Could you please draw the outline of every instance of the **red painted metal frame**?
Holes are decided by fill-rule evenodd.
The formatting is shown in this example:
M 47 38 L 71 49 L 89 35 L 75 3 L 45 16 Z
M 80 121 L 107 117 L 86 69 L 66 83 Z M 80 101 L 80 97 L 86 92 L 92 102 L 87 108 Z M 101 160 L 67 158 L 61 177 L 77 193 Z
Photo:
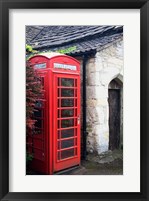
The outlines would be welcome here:
M 45 63 L 46 67 L 41 69 L 37 69 L 41 76 L 45 75 L 44 85 L 46 101 L 44 112 L 45 117 L 44 126 L 44 142 L 45 160 L 43 161 L 34 158 L 32 164 L 32 169 L 36 170 L 45 174 L 52 174 L 57 171 L 76 165 L 80 165 L 80 124 L 77 123 L 77 125 L 69 128 L 76 128 L 73 130 L 77 131 L 77 136 L 74 138 L 75 143 L 77 138 L 77 144 L 74 149 L 77 149 L 77 155 L 74 157 L 64 159 L 61 161 L 57 161 L 57 151 L 58 153 L 57 146 L 57 114 L 58 108 L 57 101 L 57 78 L 69 78 L 77 80 L 77 88 L 71 87 L 75 92 L 77 89 L 77 97 L 69 97 L 69 99 L 73 99 L 73 98 L 77 100 L 77 108 L 75 104 L 75 112 L 77 109 L 77 117 L 80 116 L 80 63 L 75 59 L 71 57 L 64 55 L 59 55 L 51 57 L 43 55 L 36 55 L 31 58 L 30 61 L 32 65 L 41 64 Z M 62 69 L 58 69 L 53 67 L 55 62 L 56 63 L 76 66 L 76 70 Z M 73 119 L 74 117 L 64 118 L 65 119 Z M 59 97 L 59 99 L 63 99 L 63 97 Z M 68 110 L 68 107 L 63 108 Z M 65 148 L 66 151 L 70 148 Z M 62 88 L 68 88 L 67 86 Z M 73 139 L 71 137 L 68 139 Z M 65 130 L 66 128 L 62 129 Z
M 54 171 L 57 171 L 80 164 L 80 122 L 78 122 L 78 116 L 80 119 L 80 78 L 78 75 L 62 74 L 57 74 L 57 72 L 54 76 L 54 116 L 53 114 L 55 124 L 54 129 L 54 144 L 53 142 L 54 148 L 54 156 L 53 161 Z M 77 100 L 77 104 L 76 106 L 76 101 L 74 101 L 74 106 L 70 107 L 58 107 L 58 102 L 57 100 L 62 98 L 59 98 L 58 99 L 57 90 L 58 88 L 61 89 L 72 89 L 72 87 L 58 87 L 58 84 L 57 86 L 58 81 L 56 81 L 60 78 L 66 78 L 73 79 L 75 84 L 76 80 L 77 82 L 77 86 L 78 87 L 74 86 L 74 96 L 77 89 L 77 99 L 75 98 Z M 77 120 L 77 124 L 73 126 L 72 127 L 60 128 L 58 130 L 58 126 L 57 122 L 60 121 L 60 122 L 65 119 L 66 120 L 75 119 Z M 62 108 L 66 110 L 66 108 L 73 109 L 74 111 L 73 117 L 58 118 L 57 116 L 58 110 L 62 111 Z M 63 138 L 58 139 L 58 131 L 66 130 L 70 130 L 68 129 L 74 129 L 74 137 L 70 137 L 62 139 Z M 61 145 L 61 141 L 65 141 L 69 139 L 74 139 L 74 145 L 71 147 L 66 148 L 62 149 L 61 147 L 58 151 L 58 142 L 60 142 L 60 147 Z M 61 159 L 61 153 L 64 151 L 68 150 L 68 151 L 73 149 L 74 151 L 74 156 L 68 157 L 64 158 L 66 159 Z M 65 99 L 72 99 L 72 97 L 62 97 Z M 58 161 L 58 153 L 60 153 L 60 158 Z M 77 109 L 77 114 L 75 114 L 75 112 Z M 77 129 L 77 134 L 76 132 Z M 60 96 L 61 97 L 61 93 Z M 75 120 L 74 123 L 75 124 Z M 76 142 L 76 146 L 75 144 Z M 76 153 L 77 151 L 77 155 Z

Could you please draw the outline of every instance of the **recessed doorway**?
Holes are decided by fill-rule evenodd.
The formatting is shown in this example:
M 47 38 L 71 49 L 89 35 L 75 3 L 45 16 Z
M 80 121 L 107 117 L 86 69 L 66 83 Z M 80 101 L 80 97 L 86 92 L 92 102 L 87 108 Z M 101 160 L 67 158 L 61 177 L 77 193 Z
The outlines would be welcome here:
M 113 150 L 121 148 L 120 147 L 120 145 L 122 140 L 121 131 L 122 133 L 121 129 L 122 121 L 122 82 L 116 78 L 117 79 L 112 80 L 109 85 L 108 90 L 109 100 L 108 98 L 109 106 L 109 150 Z

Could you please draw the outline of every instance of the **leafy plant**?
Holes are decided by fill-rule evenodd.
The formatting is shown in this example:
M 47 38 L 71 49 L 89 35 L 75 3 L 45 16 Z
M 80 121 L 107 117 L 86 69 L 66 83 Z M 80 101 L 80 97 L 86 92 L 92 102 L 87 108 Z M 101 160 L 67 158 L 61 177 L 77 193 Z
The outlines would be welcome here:
M 35 123 L 35 121 L 32 117 L 35 110 L 35 104 L 37 100 L 42 93 L 42 87 L 40 79 L 38 72 L 34 70 L 33 66 L 27 60 L 26 65 L 26 123 L 27 133 L 32 129 Z
M 32 52 L 33 50 L 33 48 L 29 45 L 26 44 L 26 52 Z
M 38 55 L 36 54 L 41 54 L 47 52 L 45 53 L 49 53 L 52 51 L 41 51 L 33 50 L 33 49 L 30 45 L 26 45 L 26 49 L 27 55 L 26 56 L 26 60 L 28 60 L 33 56 Z M 64 49 L 60 49 L 53 52 L 57 52 L 63 54 L 67 54 L 72 52 L 77 49 L 76 46 L 74 46 Z
M 28 60 L 33 56 L 39 53 L 38 52 L 38 51 L 33 49 L 32 46 L 31 46 L 27 44 L 26 45 L 26 60 Z
M 29 135 L 33 135 L 35 131 L 34 130 L 34 126 L 36 121 L 33 117 L 33 114 L 35 110 L 35 106 L 37 99 L 41 96 L 43 92 L 42 88 L 41 79 L 38 73 L 27 59 L 26 64 L 26 137 L 27 139 Z M 33 160 L 33 156 L 32 154 L 28 152 L 28 143 L 26 146 L 27 151 L 26 154 L 26 161 L 27 165 Z M 29 51 L 33 51 L 33 49 L 29 47 L 27 47 Z M 30 53 L 26 52 L 27 55 Z
M 74 51 L 75 49 L 76 51 L 76 46 L 74 46 L 64 49 L 57 50 L 57 52 L 64 54 L 70 53 Z
M 26 162 L 28 163 L 33 160 L 33 155 L 27 152 L 26 157 Z

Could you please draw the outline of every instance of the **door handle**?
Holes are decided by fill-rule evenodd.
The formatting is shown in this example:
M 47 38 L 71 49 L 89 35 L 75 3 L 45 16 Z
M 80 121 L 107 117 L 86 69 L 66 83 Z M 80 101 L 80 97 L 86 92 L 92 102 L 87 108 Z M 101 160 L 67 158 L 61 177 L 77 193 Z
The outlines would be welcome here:
M 80 116 L 79 114 L 77 120 L 79 126 L 80 123 Z

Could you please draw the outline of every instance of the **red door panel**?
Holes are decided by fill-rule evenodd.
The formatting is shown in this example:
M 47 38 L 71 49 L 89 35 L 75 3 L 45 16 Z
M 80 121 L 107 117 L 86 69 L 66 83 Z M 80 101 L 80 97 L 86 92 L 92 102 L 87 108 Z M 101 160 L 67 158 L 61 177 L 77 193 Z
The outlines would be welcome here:
M 42 96 L 37 99 L 35 105 L 35 110 L 33 114 L 33 117 L 36 122 L 35 123 L 35 127 L 33 131 L 30 134 L 27 139 L 28 151 L 30 153 L 33 155 L 33 160 L 31 164 L 33 170 L 40 171 L 40 172 L 47 173 L 48 169 L 48 160 L 47 149 L 48 143 L 47 145 L 48 139 L 48 135 L 47 137 L 48 129 L 47 117 L 48 115 L 48 95 L 46 90 L 48 79 L 47 71 L 39 73 L 41 82 L 43 87 L 43 91 Z
M 79 76 L 75 75 L 54 74 L 53 101 L 54 113 L 53 120 L 54 124 L 53 131 L 53 146 L 54 144 L 53 151 L 53 167 L 54 171 L 57 171 L 71 167 L 75 165 L 80 164 L 80 80 Z

